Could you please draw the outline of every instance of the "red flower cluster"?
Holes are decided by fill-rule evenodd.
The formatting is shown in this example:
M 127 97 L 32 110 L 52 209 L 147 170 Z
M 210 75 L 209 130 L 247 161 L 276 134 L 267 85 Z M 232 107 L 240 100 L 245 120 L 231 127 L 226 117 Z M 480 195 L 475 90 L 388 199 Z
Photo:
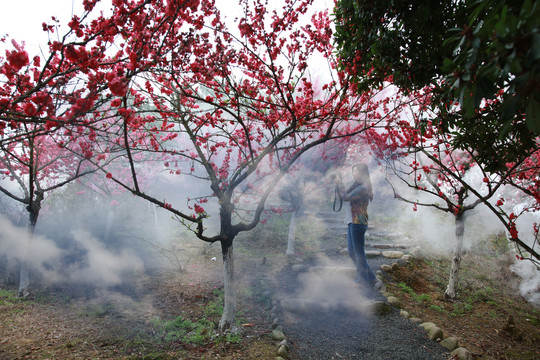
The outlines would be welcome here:
M 114 77 L 109 81 L 108 86 L 112 94 L 119 97 L 123 97 L 127 92 L 128 87 L 124 79 L 120 77 Z
M 25 103 L 23 107 L 23 109 L 24 113 L 28 116 L 34 116 L 37 112 L 36 108 L 35 107 L 32 103 Z
M 19 51 L 8 52 L 7 58 L 8 62 L 15 70 L 15 71 L 19 71 L 22 67 L 27 66 L 29 63 L 29 57 L 27 52 L 23 50 Z
M 509 229 L 510 235 L 512 239 L 518 239 L 518 233 L 515 222 L 512 220 L 509 223 Z M 510 218 L 512 219 L 512 217 Z
M 195 204 L 194 207 L 195 212 L 198 214 L 203 214 L 205 212 L 204 208 L 197 204 Z

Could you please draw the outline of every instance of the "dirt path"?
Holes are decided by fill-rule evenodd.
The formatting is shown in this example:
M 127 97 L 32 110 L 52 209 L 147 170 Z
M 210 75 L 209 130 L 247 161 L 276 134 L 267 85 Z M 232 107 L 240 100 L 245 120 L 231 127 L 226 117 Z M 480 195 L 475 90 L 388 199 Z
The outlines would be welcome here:
M 282 311 L 284 331 L 291 344 L 291 354 L 293 359 L 401 359 L 405 360 L 416 359 L 447 359 L 448 352 L 437 343 L 429 340 L 422 328 L 399 315 L 399 310 L 395 308 L 388 314 L 375 316 L 362 311 L 351 310 L 348 303 L 343 305 L 342 309 L 334 307 L 330 309 L 319 309 L 313 312 L 292 313 L 286 310 Z M 281 274 L 282 278 L 282 294 L 293 298 L 304 292 L 305 284 L 302 280 L 306 277 L 292 271 L 288 271 Z M 382 295 L 368 296 L 357 288 L 344 288 L 341 293 L 349 297 L 349 301 L 360 305 L 375 300 L 383 300 Z M 323 283 L 322 288 L 328 288 L 332 297 L 336 296 L 337 286 L 329 286 Z M 306 294 L 300 295 L 305 299 Z
M 429 340 L 421 327 L 400 316 L 399 309 L 393 307 L 390 313 L 383 315 L 374 315 L 366 309 L 366 305 L 374 302 L 387 300 L 382 294 L 359 288 L 353 284 L 354 269 L 348 254 L 340 249 L 327 248 L 321 250 L 313 259 L 303 262 L 297 260 L 290 266 L 283 269 L 278 278 L 276 297 L 280 300 L 283 329 L 290 343 L 291 358 L 299 360 L 310 359 L 415 359 L 419 360 L 448 359 L 448 352 L 437 343 Z M 399 246 L 395 248 L 396 243 L 389 234 L 385 235 L 382 231 L 370 227 L 365 249 L 405 250 Z M 380 255 L 367 259 L 374 272 L 383 264 L 391 264 L 396 261 Z M 344 228 L 328 217 L 328 231 L 337 236 L 343 236 Z

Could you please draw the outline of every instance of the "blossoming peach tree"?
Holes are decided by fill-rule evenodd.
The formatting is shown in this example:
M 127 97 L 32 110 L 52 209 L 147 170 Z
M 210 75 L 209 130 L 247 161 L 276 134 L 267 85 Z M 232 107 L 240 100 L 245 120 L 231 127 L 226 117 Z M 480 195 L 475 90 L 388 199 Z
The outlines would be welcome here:
M 466 2 L 444 1 L 433 3 L 420 0 L 412 7 L 410 3 L 337 1 L 335 10 L 336 40 L 340 55 L 340 63 L 364 89 L 391 82 L 408 94 L 426 90 L 430 95 L 430 102 L 424 105 L 433 111 L 429 123 L 439 134 L 449 136 L 443 141 L 452 147 L 448 150 L 472 155 L 474 164 L 487 173 L 485 187 L 492 189 L 501 181 L 516 191 L 520 198 L 512 210 L 510 202 L 499 199 L 495 204 L 484 202 L 503 223 L 519 252 L 518 257 L 529 259 L 538 264 L 538 232 L 533 220 L 533 241 L 521 241 L 527 234 L 516 229 L 516 217 L 538 210 L 538 151 L 540 143 L 538 113 L 538 91 L 532 91 L 538 83 L 538 68 L 540 57 L 537 50 L 538 37 L 537 33 L 540 9 L 535 2 L 527 1 L 512 2 L 500 1 L 495 5 L 485 2 Z M 414 125 L 416 136 L 423 136 L 424 121 Z M 430 22 L 439 26 L 426 26 Z
M 0 59 L 0 140 L 2 177 L 13 180 L 19 187 L 1 186 L 2 193 L 26 205 L 30 215 L 29 230 L 33 232 L 45 194 L 66 184 L 94 169 L 87 160 L 104 162 L 103 154 L 96 148 L 97 132 L 95 126 L 111 115 L 109 110 L 112 97 L 125 94 L 127 88 L 126 79 L 145 68 L 146 64 L 132 69 L 128 75 L 120 64 L 131 57 L 123 58 L 124 48 L 117 53 L 113 49 L 118 38 L 128 36 L 126 24 L 137 23 L 132 30 L 142 31 L 141 17 L 152 17 L 151 13 L 140 11 L 152 1 L 133 2 L 128 8 L 126 2 L 115 2 L 115 7 L 118 11 L 109 17 L 93 15 L 96 0 L 84 0 L 83 4 L 85 11 L 81 16 L 73 16 L 66 31 L 60 34 L 62 27 L 54 17 L 51 21 L 43 23 L 43 30 L 49 34 L 49 40 L 41 55 L 30 56 L 23 44 L 11 39 L 11 47 L 6 37 L 1 39 L 6 55 Z M 27 294 L 28 278 L 26 270 L 22 270 L 20 294 Z M 187 1 L 182 7 L 188 8 L 195 6 Z M 169 11 L 163 6 L 163 13 Z M 141 47 L 139 51 L 148 51 Z
M 337 66 L 332 45 L 331 21 L 326 11 L 315 12 L 311 1 L 285 1 L 279 9 L 269 9 L 264 1 L 239 0 L 239 16 L 227 22 L 213 1 L 183 0 L 113 0 L 110 15 L 94 13 L 97 0 L 84 0 L 85 14 L 72 17 L 66 35 L 55 38 L 57 26 L 44 23 L 43 27 L 51 36 L 48 59 L 30 58 L 23 48 L 15 43 L 3 60 L 1 71 L 4 81 L 0 90 L 0 125 L 2 144 L 18 146 L 32 136 L 42 136 L 49 141 L 56 141 L 78 159 L 103 172 L 105 178 L 172 214 L 202 241 L 221 243 L 224 267 L 225 307 L 219 326 L 222 331 L 233 326 L 236 309 L 233 242 L 238 233 L 251 230 L 259 223 L 269 197 L 279 182 L 305 152 L 332 139 L 339 139 L 363 132 L 395 114 L 390 93 L 381 88 L 360 93 Z M 148 164 L 159 165 L 164 174 L 184 179 L 180 188 L 170 187 L 156 194 L 142 178 L 148 175 Z M 195 183 L 208 189 L 202 196 L 196 196 Z M 180 195 L 185 196 L 185 202 L 176 200 Z
M 238 233 L 251 230 L 260 222 L 267 201 L 273 190 L 300 157 L 308 150 L 331 139 L 351 136 L 376 125 L 393 112 L 382 112 L 386 97 L 377 96 L 379 89 L 357 95 L 343 72 L 337 70 L 332 47 L 330 19 L 327 12 L 314 12 L 310 1 L 285 1 L 281 9 L 269 10 L 265 2 L 241 0 L 238 6 L 242 15 L 227 24 L 214 2 L 146 1 L 144 7 L 137 2 L 114 1 L 115 13 L 133 12 L 136 16 L 123 24 L 121 34 L 131 34 L 118 37 L 116 60 L 113 72 L 117 78 L 108 80 L 111 100 L 107 113 L 115 113 L 113 117 L 102 115 L 94 127 L 97 135 L 93 144 L 107 163 L 91 160 L 110 179 L 133 193 L 170 212 L 202 241 L 221 244 L 224 267 L 225 305 L 219 328 L 224 331 L 233 325 L 236 307 L 233 242 Z M 154 195 L 138 181 L 146 162 L 160 162 L 170 175 L 189 178 L 189 184 L 202 184 L 208 189 L 206 195 L 194 196 L 195 189 L 168 189 L 160 195 Z M 129 181 L 122 180 L 110 167 L 119 163 L 126 165 L 132 173 Z M 187 193 L 185 204 L 167 199 L 167 194 Z M 118 79 L 121 86 L 110 85 Z M 220 223 L 212 230 L 214 222 Z
M 517 257 L 522 260 L 526 258 L 538 264 L 538 223 L 532 223 L 533 233 L 532 239 L 527 235 L 520 237 L 516 225 L 516 221 L 520 215 L 538 211 L 538 148 L 517 158 L 516 162 L 506 164 L 505 169 L 494 173 L 488 171 L 486 166 L 477 158 L 477 152 L 469 148 L 455 148 L 451 134 L 445 133 L 433 119 L 437 116 L 428 105 L 431 99 L 428 91 L 424 89 L 415 94 L 409 108 L 403 111 L 398 122 L 391 118 L 384 131 L 369 129 L 363 136 L 371 145 L 376 157 L 385 163 L 387 170 L 387 179 L 393 190 L 395 197 L 412 205 L 415 212 L 418 206 L 429 207 L 455 216 L 455 244 L 449 281 L 445 294 L 446 298 L 455 299 L 463 244 L 466 214 L 480 205 L 486 206 L 501 222 L 508 234 L 508 239 L 516 245 Z M 421 200 L 399 186 L 400 184 L 424 195 Z M 511 197 L 512 206 L 505 206 L 505 197 Z
M 75 158 L 68 148 L 75 148 L 79 145 L 66 139 L 62 136 L 30 135 L 22 140 L 15 142 L 0 143 L 0 181 L 0 192 L 24 206 L 29 215 L 27 227 L 31 238 L 36 226 L 42 205 L 49 193 L 93 171 L 85 163 L 84 159 Z M 28 254 L 31 244 L 26 244 L 27 252 L 19 254 L 21 264 L 20 269 L 19 295 L 25 297 L 29 295 L 29 273 Z M 25 130 L 32 134 L 32 124 L 24 124 Z

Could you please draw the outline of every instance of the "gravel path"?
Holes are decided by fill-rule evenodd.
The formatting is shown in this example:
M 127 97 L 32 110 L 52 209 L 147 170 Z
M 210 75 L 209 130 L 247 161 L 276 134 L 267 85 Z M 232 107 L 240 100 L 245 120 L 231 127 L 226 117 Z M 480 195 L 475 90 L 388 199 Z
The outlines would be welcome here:
M 290 343 L 291 359 L 299 360 L 316 359 L 368 359 L 401 360 L 415 360 L 448 359 L 448 352 L 437 343 L 429 340 L 424 330 L 417 325 L 400 316 L 398 309 L 393 308 L 390 314 L 375 316 L 367 316 L 361 313 L 353 313 L 346 311 L 342 313 L 334 311 L 295 315 L 286 314 L 283 324 L 284 331 Z M 358 301 L 368 301 L 358 290 Z M 375 299 L 383 299 L 382 294 Z
M 299 360 L 308 359 L 352 359 L 417 360 L 448 359 L 447 352 L 437 343 L 428 340 L 423 330 L 400 316 L 396 311 L 369 321 L 350 317 L 318 316 L 316 320 L 312 319 L 293 324 L 286 324 L 285 329 L 291 343 L 291 358 Z
M 361 307 L 365 303 L 387 299 L 379 292 L 367 294 L 352 284 L 351 265 L 349 256 L 334 250 L 330 256 L 321 251 L 321 257 L 303 264 L 303 270 L 295 270 L 291 267 L 284 268 L 278 276 L 280 290 L 277 295 L 278 299 L 308 299 L 315 302 L 332 303 L 330 307 L 310 311 L 292 312 L 287 309 L 280 309 L 281 324 L 290 344 L 290 358 L 297 360 L 315 359 L 319 360 L 342 359 L 426 360 L 449 358 L 449 353 L 437 343 L 428 339 L 426 333 L 420 326 L 401 316 L 398 309 L 392 308 L 392 312 L 384 315 L 372 315 L 365 311 L 347 308 L 347 304 L 354 303 Z M 379 256 L 367 260 L 374 272 L 383 264 L 391 264 L 394 260 Z M 333 272 L 321 270 L 332 268 Z M 375 239 L 379 244 L 382 237 Z M 387 238 L 388 244 L 394 241 Z

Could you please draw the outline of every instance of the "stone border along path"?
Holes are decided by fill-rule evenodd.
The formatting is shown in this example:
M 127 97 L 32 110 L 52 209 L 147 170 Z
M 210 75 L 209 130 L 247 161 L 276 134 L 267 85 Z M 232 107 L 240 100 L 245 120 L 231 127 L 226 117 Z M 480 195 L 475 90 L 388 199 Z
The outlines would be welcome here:
M 276 344 L 276 360 L 289 360 L 292 342 L 300 350 L 302 339 L 309 343 L 302 347 L 306 353 L 318 344 L 312 344 L 318 340 L 309 335 L 307 339 L 298 338 L 292 341 L 285 335 L 284 326 L 299 319 L 301 323 L 300 328 L 317 327 L 316 318 L 313 322 L 313 315 L 321 319 L 328 317 L 330 322 L 338 317 L 338 332 L 345 327 L 345 319 L 366 318 L 366 313 L 370 323 L 383 323 L 387 320 L 394 324 L 404 318 L 419 328 L 423 328 L 428 339 L 441 345 L 425 345 L 421 339 L 412 338 L 409 329 L 402 330 L 402 323 L 397 331 L 405 331 L 404 338 L 411 336 L 411 341 L 404 340 L 396 344 L 376 337 L 362 346 L 371 335 L 371 329 L 367 329 L 360 338 L 354 336 L 347 341 L 352 344 L 352 349 L 339 349 L 325 350 L 327 354 L 310 354 L 316 357 L 302 357 L 302 359 L 323 358 L 319 356 L 332 356 L 327 359 L 345 359 L 348 350 L 352 359 L 368 357 L 372 359 L 389 359 L 388 354 L 377 354 L 377 346 L 387 347 L 398 346 L 403 348 L 391 350 L 401 359 L 447 359 L 449 350 L 451 359 L 472 359 L 472 355 L 467 349 L 460 347 L 458 338 L 452 337 L 445 338 L 443 330 L 431 322 L 423 322 L 402 309 L 399 299 L 382 289 L 380 293 L 371 293 L 362 301 L 358 301 L 358 289 L 351 286 L 355 271 L 347 252 L 345 226 L 335 213 L 322 213 L 324 221 L 328 224 L 328 232 L 343 239 L 344 246 L 338 249 L 321 249 L 321 253 L 333 251 L 339 261 L 331 266 L 318 259 L 315 264 L 305 264 L 303 259 L 292 256 L 287 267 L 281 273 L 297 274 L 296 287 L 292 292 L 295 297 L 290 297 L 291 291 L 287 291 L 286 286 L 279 286 L 281 279 L 275 278 L 275 291 L 267 291 L 272 297 L 271 308 L 272 331 L 270 335 Z M 401 237 L 396 234 L 391 234 L 370 226 L 366 234 L 366 253 L 370 266 L 379 280 L 383 281 L 390 278 L 392 272 L 423 255 L 420 247 L 411 248 L 406 244 L 397 244 L 393 241 Z M 308 281 L 303 285 L 312 291 L 314 297 L 305 297 L 298 281 L 311 278 L 317 280 L 310 285 Z M 324 339 L 326 333 L 330 333 L 331 323 L 324 323 L 322 329 L 315 333 Z M 345 286 L 345 297 L 325 298 L 324 293 L 340 292 Z M 317 289 L 316 282 L 331 279 L 322 289 Z M 290 332 L 293 338 L 298 328 L 291 324 Z M 382 324 L 386 333 L 393 333 L 393 328 L 387 328 Z M 346 332 L 339 335 L 340 339 L 351 334 Z M 402 346 L 411 346 L 416 348 L 405 350 Z M 355 346 L 360 346 L 360 354 L 354 352 L 359 350 Z M 357 320 L 353 328 L 358 329 Z M 356 291 L 353 295 L 351 302 L 351 291 Z M 330 343 L 335 346 L 339 346 L 334 341 Z M 297 354 L 296 359 L 300 359 L 301 354 Z M 366 329 L 371 325 L 365 324 Z

